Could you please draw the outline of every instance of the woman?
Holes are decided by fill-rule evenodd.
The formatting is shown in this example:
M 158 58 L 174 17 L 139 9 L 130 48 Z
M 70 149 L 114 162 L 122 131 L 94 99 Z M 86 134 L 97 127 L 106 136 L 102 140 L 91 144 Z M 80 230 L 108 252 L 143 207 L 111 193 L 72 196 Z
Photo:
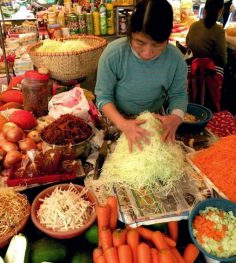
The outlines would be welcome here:
M 191 64 L 189 76 L 189 97 L 191 102 L 200 103 L 210 108 L 213 112 L 217 112 L 221 110 L 220 104 L 224 70 L 227 60 L 227 51 L 224 27 L 216 22 L 221 15 L 224 5 L 224 0 L 207 0 L 205 4 L 203 18 L 192 24 L 186 37 L 187 48 L 193 52 L 193 58 L 186 63 Z M 197 76 L 200 68 L 205 72 L 204 75 Z M 198 78 L 200 78 L 200 82 L 199 84 Z
M 224 0 L 207 0 L 205 4 L 204 11 L 204 18 L 192 24 L 186 37 L 186 42 L 187 46 L 193 53 L 193 57 L 207 57 L 212 59 L 216 65 L 223 68 L 227 61 L 227 50 L 226 46 L 225 33 L 223 27 L 217 23 L 218 18 L 222 13 L 224 5 Z
M 114 123 L 116 127 L 126 135 L 128 141 L 130 152 L 135 144 L 142 150 L 141 141 L 148 143 L 151 134 L 140 126 L 144 122 L 126 118 L 124 115 L 136 115 L 146 110 L 151 112 L 158 113 L 168 98 L 168 111 L 170 114 L 165 116 L 155 115 L 162 122 L 163 130 L 163 141 L 175 141 L 175 133 L 178 127 L 182 122 L 184 113 L 187 106 L 187 94 L 186 90 L 187 80 L 187 66 L 180 53 L 177 48 L 167 42 L 172 30 L 173 22 L 173 13 L 171 5 L 165 0 L 141 0 L 137 5 L 130 19 L 129 36 L 118 39 L 110 43 L 104 51 L 99 61 L 96 86 L 95 91 L 98 107 L 110 121 Z

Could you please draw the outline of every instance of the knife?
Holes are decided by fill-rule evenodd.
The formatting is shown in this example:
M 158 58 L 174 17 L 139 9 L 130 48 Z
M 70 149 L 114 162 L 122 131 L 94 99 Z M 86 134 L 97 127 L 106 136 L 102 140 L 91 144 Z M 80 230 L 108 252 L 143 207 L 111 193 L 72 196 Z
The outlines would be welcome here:
M 105 139 L 104 142 L 102 144 L 101 148 L 100 148 L 98 157 L 95 164 L 94 173 L 93 179 L 96 180 L 99 178 L 103 164 L 105 160 L 107 153 L 107 142 Z

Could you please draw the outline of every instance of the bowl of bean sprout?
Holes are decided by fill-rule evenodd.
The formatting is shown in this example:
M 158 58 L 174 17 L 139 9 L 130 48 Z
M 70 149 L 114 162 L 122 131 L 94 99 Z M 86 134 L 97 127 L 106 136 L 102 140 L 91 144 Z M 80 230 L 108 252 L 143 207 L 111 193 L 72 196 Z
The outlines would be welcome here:
M 51 237 L 59 239 L 69 239 L 83 234 L 96 220 L 96 214 L 95 207 L 97 203 L 96 196 L 88 189 L 83 186 L 76 184 L 68 183 L 66 184 L 59 184 L 51 186 L 39 193 L 32 202 L 31 211 L 31 217 L 32 221 L 37 228 Z

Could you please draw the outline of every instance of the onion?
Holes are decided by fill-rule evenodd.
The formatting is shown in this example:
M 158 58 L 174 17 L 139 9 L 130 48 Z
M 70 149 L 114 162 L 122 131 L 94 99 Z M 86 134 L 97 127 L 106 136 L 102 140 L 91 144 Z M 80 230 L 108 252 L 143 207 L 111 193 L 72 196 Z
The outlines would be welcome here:
M 3 126 L 1 130 L 2 134 L 3 132 L 4 137 L 9 128 L 17 127 L 17 125 L 15 123 L 11 122 L 6 122 Z
M 18 148 L 18 147 L 15 143 L 9 142 L 4 142 L 1 146 L 4 151 L 7 152 L 15 150 L 19 149 Z
M 25 138 L 22 140 L 21 140 L 18 142 L 19 146 L 20 149 L 25 152 L 30 150 L 38 148 L 37 147 L 37 146 L 33 139 L 27 137 Z
M 30 131 L 27 136 L 28 137 L 32 139 L 37 143 L 41 141 L 40 134 L 38 131 L 34 130 L 32 131 Z
M 23 138 L 24 137 L 24 133 L 22 129 L 16 126 L 17 127 L 12 127 L 7 130 L 5 134 L 4 134 L 6 139 L 10 142 L 17 142 Z
M 4 160 L 4 164 L 8 167 L 9 167 L 16 164 L 17 163 L 21 162 L 22 158 L 22 154 L 18 151 L 14 150 L 13 151 L 9 151 L 6 155 Z

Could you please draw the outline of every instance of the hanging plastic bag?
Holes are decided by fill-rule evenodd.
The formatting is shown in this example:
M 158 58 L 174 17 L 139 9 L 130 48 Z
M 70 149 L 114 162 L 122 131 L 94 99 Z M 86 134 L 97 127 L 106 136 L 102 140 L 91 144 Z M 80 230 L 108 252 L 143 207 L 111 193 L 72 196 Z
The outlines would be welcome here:
M 89 104 L 84 94 L 84 93 L 83 89 L 78 86 L 68 91 L 54 95 L 50 101 L 48 106 L 49 112 L 49 116 L 51 116 L 56 119 L 60 117 L 61 115 L 66 114 L 71 114 L 75 116 L 79 117 L 85 120 L 85 121 L 89 121 L 90 120 L 89 109 Z

